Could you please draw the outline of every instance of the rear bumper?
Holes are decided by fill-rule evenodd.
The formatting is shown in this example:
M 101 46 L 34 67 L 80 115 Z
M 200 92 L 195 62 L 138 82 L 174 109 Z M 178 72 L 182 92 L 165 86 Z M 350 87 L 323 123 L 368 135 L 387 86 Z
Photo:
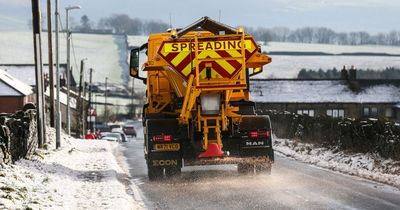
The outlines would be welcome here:
M 213 158 L 207 159 L 203 159 L 185 160 L 183 165 L 185 166 L 206 165 L 218 165 L 229 164 L 248 163 L 254 164 L 259 163 L 268 163 L 272 164 L 273 162 L 274 161 L 267 156 L 249 157 L 235 157 L 227 156 L 225 157 Z
M 164 152 L 151 152 L 148 157 L 146 161 L 147 161 L 149 166 L 160 167 L 182 167 L 182 156 L 180 152 L 179 151 L 177 152 L 166 151 Z

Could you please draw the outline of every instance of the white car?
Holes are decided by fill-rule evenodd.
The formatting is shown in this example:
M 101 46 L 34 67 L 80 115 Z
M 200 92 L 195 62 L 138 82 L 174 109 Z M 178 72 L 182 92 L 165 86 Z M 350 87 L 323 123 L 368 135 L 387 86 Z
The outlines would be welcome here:
M 110 125 L 111 131 L 112 132 L 123 132 L 123 129 L 122 125 L 116 124 L 112 125 Z
M 103 137 L 103 133 L 102 136 L 102 138 L 101 139 L 110 141 L 125 142 L 127 141 L 127 139 L 126 135 L 120 132 L 113 132 L 109 133 L 105 133 Z

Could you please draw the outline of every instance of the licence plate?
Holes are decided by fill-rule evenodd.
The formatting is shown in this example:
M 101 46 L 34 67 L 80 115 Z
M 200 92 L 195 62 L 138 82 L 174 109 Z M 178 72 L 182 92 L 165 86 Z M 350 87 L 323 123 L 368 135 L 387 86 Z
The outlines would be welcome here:
M 171 144 L 155 144 L 155 150 L 158 151 L 179 151 L 180 149 L 180 144 L 178 143 L 175 143 Z

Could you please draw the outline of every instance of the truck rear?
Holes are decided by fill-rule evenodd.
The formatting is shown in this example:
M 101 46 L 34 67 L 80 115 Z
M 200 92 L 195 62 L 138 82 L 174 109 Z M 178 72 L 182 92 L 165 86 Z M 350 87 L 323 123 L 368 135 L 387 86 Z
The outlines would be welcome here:
M 251 35 L 245 33 L 241 27 L 236 29 L 215 21 L 206 17 L 180 30 L 172 29 L 165 33 L 149 35 L 148 43 L 139 48 L 131 49 L 130 72 L 132 77 L 142 80 L 147 86 L 147 101 L 143 109 L 144 152 L 148 168 L 148 179 L 152 180 L 165 176 L 171 176 L 179 174 L 183 166 L 191 165 L 238 164 L 238 173 L 252 173 L 263 172 L 270 173 L 274 155 L 272 144 L 271 124 L 268 116 L 255 114 L 255 103 L 250 100 L 249 87 L 249 78 L 262 72 L 263 66 L 271 62 L 271 58 L 263 54 Z M 141 68 L 148 74 L 146 78 L 139 76 L 139 55 L 142 50 L 146 50 L 147 60 Z

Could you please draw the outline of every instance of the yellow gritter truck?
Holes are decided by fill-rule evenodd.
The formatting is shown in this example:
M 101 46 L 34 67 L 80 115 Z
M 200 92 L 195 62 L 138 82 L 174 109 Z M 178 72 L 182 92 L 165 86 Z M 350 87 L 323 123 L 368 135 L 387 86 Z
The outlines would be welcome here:
M 147 44 L 131 50 L 130 59 L 130 73 L 132 77 L 142 80 L 147 86 L 147 102 L 143 108 L 144 151 L 148 169 L 148 176 L 150 180 L 177 175 L 183 166 L 192 165 L 225 164 L 237 164 L 239 173 L 256 173 L 261 172 L 270 173 L 274 157 L 271 128 L 269 117 L 257 115 L 255 111 L 255 104 L 250 100 L 249 87 L 249 78 L 262 72 L 263 66 L 271 62 L 271 58 L 261 53 L 261 50 L 251 35 L 245 33 L 242 27 L 236 29 L 206 17 L 204 17 L 183 29 L 169 29 L 166 33 L 154 34 L 150 35 Z M 145 51 L 147 55 L 147 60 L 140 69 L 148 74 L 142 78 L 139 68 L 139 59 L 140 51 Z

